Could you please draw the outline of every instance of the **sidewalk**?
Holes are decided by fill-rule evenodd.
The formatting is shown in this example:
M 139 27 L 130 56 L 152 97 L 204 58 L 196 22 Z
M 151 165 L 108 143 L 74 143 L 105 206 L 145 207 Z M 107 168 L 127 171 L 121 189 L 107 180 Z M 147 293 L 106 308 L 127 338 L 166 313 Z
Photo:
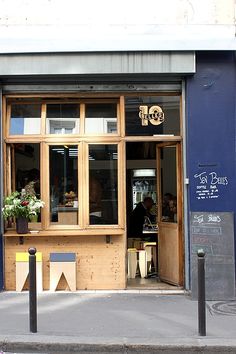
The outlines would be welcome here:
M 0 295 L 0 350 L 11 352 L 36 352 L 49 353 L 69 352 L 90 353 L 94 352 L 111 353 L 119 352 L 126 353 L 182 353 L 201 352 L 236 353 L 236 302 L 222 303 L 208 302 L 207 319 L 207 337 L 203 338 L 198 337 L 197 308 L 197 302 L 191 301 L 187 295 L 166 295 L 122 293 L 68 293 L 62 292 L 52 293 L 46 292 L 38 295 L 38 333 L 34 334 L 29 333 L 28 301 L 28 292 L 23 293 L 3 292 Z

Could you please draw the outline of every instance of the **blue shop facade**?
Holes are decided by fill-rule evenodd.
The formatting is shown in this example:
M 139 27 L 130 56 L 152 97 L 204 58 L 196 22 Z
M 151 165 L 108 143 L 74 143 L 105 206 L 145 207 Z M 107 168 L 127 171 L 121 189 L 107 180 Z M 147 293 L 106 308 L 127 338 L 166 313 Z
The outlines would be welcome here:
M 26 170 L 40 181 L 39 193 L 45 200 L 46 206 L 31 231 L 40 231 L 36 234 L 16 235 L 14 226 L 1 219 L 0 266 L 0 290 L 14 290 L 16 260 L 15 252 L 27 252 L 28 246 L 36 246 L 43 254 L 43 260 L 49 266 L 49 255 L 58 243 L 56 238 L 68 237 L 68 241 L 55 248 L 59 252 L 68 252 L 74 246 L 77 260 L 77 272 L 76 289 L 116 289 L 149 287 L 158 288 L 160 282 L 166 284 L 166 289 L 190 290 L 196 298 L 197 264 L 197 251 L 203 249 L 206 255 L 206 286 L 208 299 L 235 299 L 235 278 L 236 148 L 236 55 L 234 51 L 200 51 L 196 52 L 102 53 L 62 54 L 1 54 L 0 59 L 1 121 L 1 204 L 5 195 L 15 189 L 20 191 L 29 180 Z M 150 217 L 143 232 L 144 238 L 131 232 L 130 214 L 147 197 L 151 198 L 154 204 Z M 100 285 L 86 279 L 94 273 L 95 269 L 102 274 L 104 283 Z M 83 259 L 92 259 L 95 255 L 99 259 L 90 268 L 83 271 Z M 49 289 L 50 276 L 43 264 L 45 276 L 44 289 Z M 146 249 L 144 277 L 141 268 L 141 251 Z M 33 104 L 35 108 L 24 115 L 21 107 Z M 171 212 L 168 216 L 163 213 L 168 199 Z M 30 168 L 24 167 L 31 157 L 32 161 Z M 134 263 L 136 268 L 133 277 L 131 270 Z M 112 263 L 102 261 L 113 257 Z M 173 124 L 176 114 L 179 120 Z M 60 170 L 60 158 L 64 164 Z M 146 183 L 143 191 L 139 186 Z

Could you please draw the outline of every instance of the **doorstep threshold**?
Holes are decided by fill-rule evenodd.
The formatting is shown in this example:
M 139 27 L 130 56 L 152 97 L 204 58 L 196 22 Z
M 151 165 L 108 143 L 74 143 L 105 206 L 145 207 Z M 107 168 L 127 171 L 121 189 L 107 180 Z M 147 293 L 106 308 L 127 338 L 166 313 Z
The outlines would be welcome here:
M 64 290 L 60 290 L 54 291 L 46 290 L 42 292 L 39 292 L 38 295 L 55 294 L 84 294 L 82 295 L 91 294 L 141 294 L 168 295 L 183 295 L 188 294 L 188 291 L 183 289 L 170 290 L 166 290 L 162 289 L 160 290 L 156 289 L 125 289 L 121 290 L 79 290 L 72 292 L 73 291 Z M 3 290 L 2 293 L 24 294 L 29 292 L 27 291 L 28 290 L 19 292 L 15 291 L 11 291 Z
M 55 292 L 49 291 L 45 291 L 42 293 L 49 293 L 53 294 L 58 293 L 67 293 L 82 294 L 86 295 L 87 294 L 142 294 L 169 295 L 182 295 L 186 294 L 186 290 L 181 289 L 177 289 L 169 290 L 171 289 L 166 290 L 162 289 L 161 290 L 155 289 L 125 289 L 121 290 L 78 290 L 74 292 L 68 291 L 62 291 L 60 290 Z

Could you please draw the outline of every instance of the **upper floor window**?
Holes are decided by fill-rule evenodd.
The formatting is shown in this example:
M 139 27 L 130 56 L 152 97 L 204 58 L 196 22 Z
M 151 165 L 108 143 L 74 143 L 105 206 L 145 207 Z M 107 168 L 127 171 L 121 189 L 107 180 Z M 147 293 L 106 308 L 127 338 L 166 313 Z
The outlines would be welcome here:
M 113 103 L 114 104 L 87 104 L 85 107 L 85 134 L 117 134 L 117 105 Z
M 41 105 L 39 104 L 12 104 L 11 106 L 10 123 L 10 135 L 17 135 L 36 134 L 40 134 L 41 132 Z
M 46 133 L 49 134 L 79 134 L 80 116 L 80 104 L 47 104 L 47 108 Z
M 23 99 L 19 99 L 19 104 L 16 100 L 8 106 L 8 121 L 7 125 L 8 129 L 8 135 L 49 135 L 108 135 L 117 135 L 120 130 L 119 108 L 119 104 L 118 100 L 110 100 L 99 102 L 99 100 L 87 100 L 76 99 L 67 102 L 53 101 L 52 99 L 41 102 L 24 103 Z

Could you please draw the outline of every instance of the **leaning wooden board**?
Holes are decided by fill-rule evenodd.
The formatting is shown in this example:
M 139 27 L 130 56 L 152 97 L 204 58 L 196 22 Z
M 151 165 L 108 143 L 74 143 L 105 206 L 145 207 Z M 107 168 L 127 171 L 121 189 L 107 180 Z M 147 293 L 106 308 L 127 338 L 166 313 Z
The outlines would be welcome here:
M 230 300 L 235 298 L 235 267 L 234 244 L 234 215 L 230 212 L 192 212 L 190 216 L 191 256 L 191 280 L 192 298 L 196 300 L 198 295 L 197 276 L 197 251 L 200 249 L 204 249 L 206 256 L 205 270 L 206 276 L 206 300 Z

